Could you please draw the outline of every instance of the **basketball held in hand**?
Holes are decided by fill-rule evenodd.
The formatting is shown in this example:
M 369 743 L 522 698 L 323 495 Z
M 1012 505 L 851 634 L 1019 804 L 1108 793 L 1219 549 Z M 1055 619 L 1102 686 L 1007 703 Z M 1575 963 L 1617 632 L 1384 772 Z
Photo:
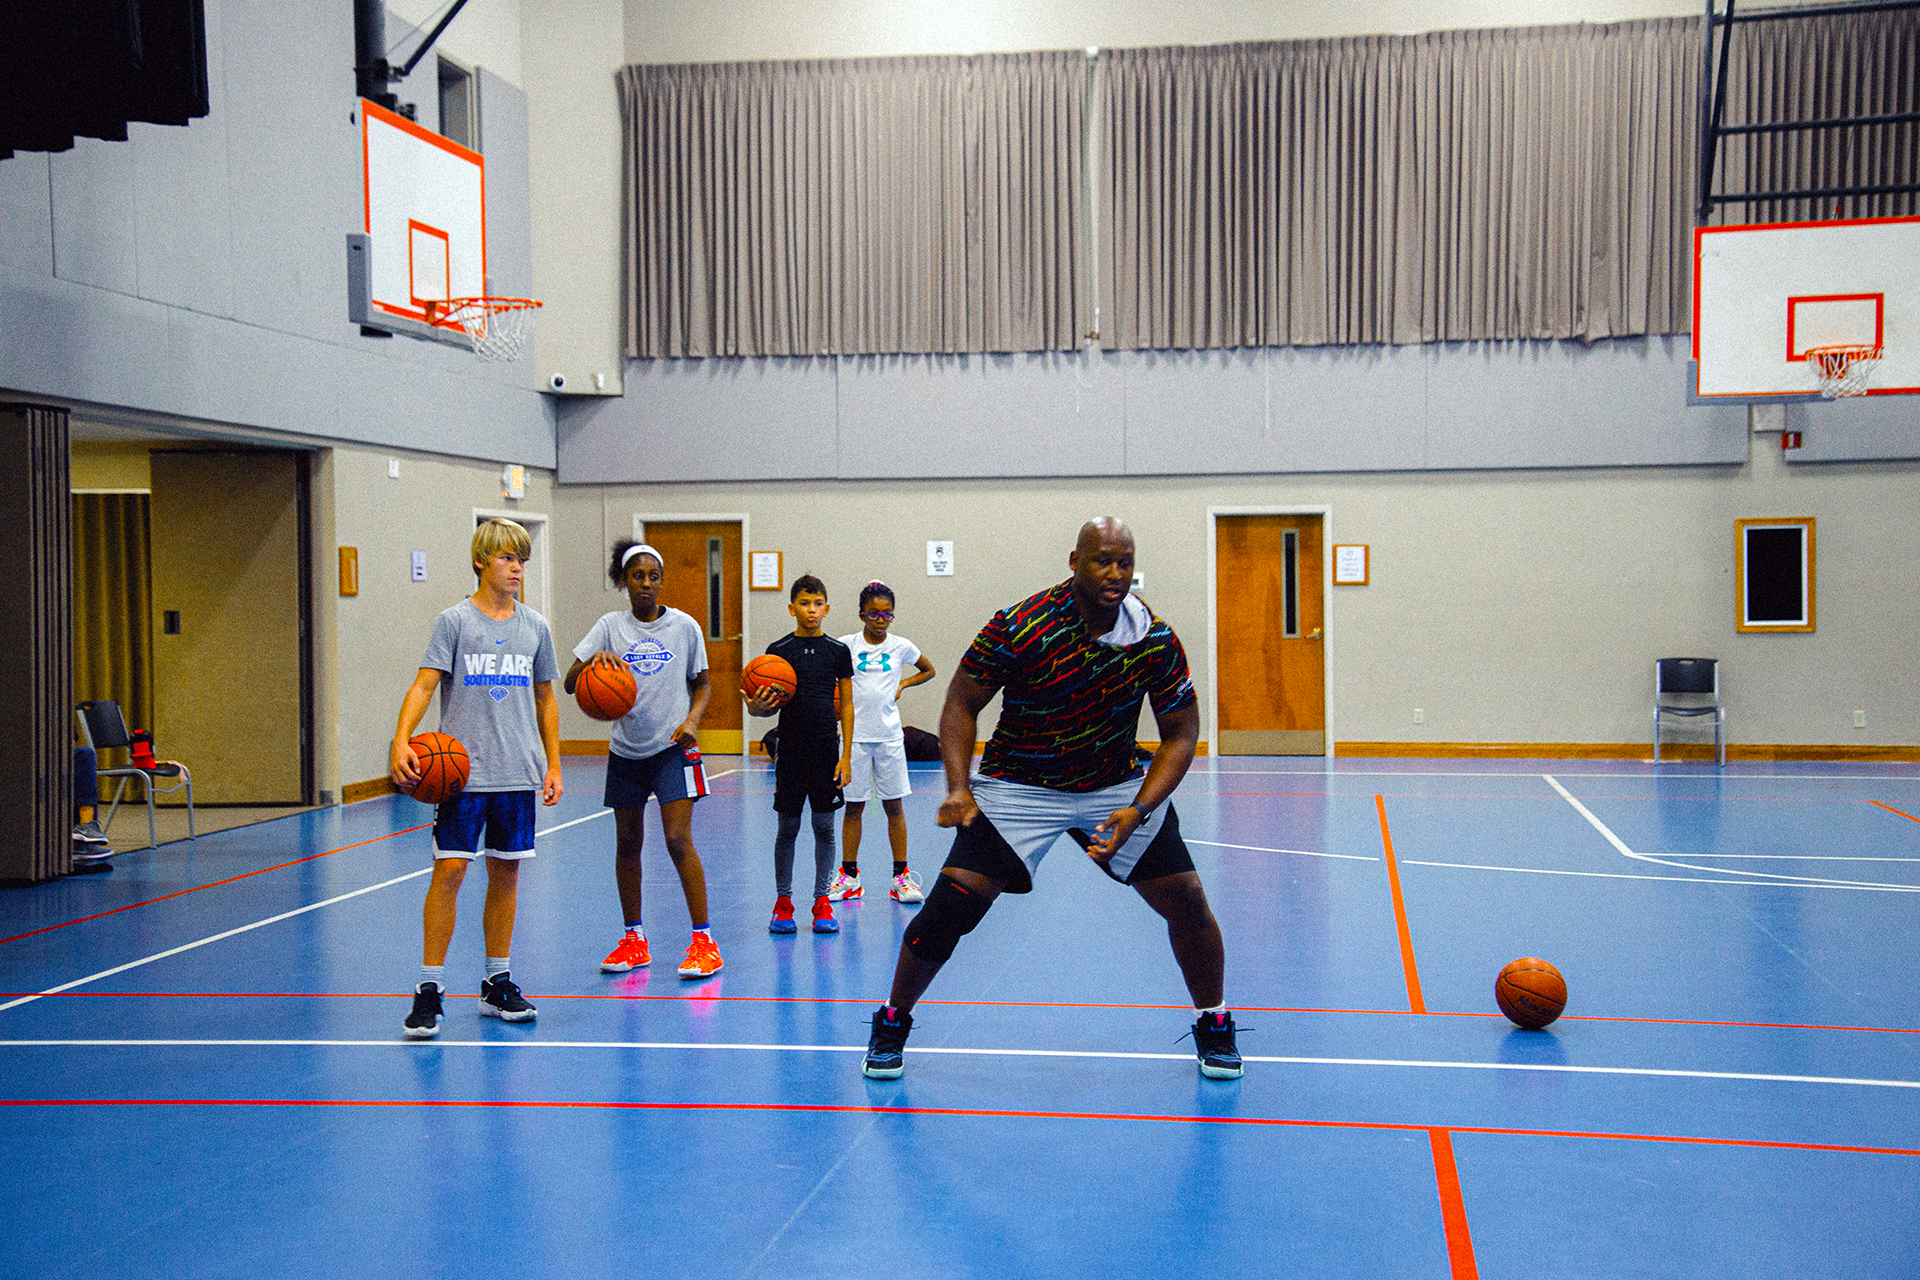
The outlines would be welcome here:
M 614 721 L 624 717 L 633 707 L 638 692 L 635 678 L 625 666 L 614 666 L 607 663 L 595 662 L 584 666 L 575 682 L 575 698 L 582 711 L 597 721 Z
M 439 805 L 459 794 L 467 783 L 470 772 L 470 759 L 464 746 L 450 735 L 439 732 L 420 733 L 408 741 L 418 762 L 421 776 L 410 792 L 415 799 L 428 804 Z
M 1496 1000 L 1503 1014 L 1516 1025 L 1528 1029 L 1541 1029 L 1557 1019 L 1565 1007 L 1568 992 L 1563 977 L 1551 963 L 1536 957 L 1524 957 L 1512 961 L 1502 969 L 1496 981 Z
M 741 678 L 742 694 L 749 699 L 757 698 L 762 689 L 771 689 L 777 692 L 782 702 L 791 697 L 797 686 L 797 675 L 791 664 L 784 658 L 771 654 L 763 654 L 752 659 L 743 667 Z

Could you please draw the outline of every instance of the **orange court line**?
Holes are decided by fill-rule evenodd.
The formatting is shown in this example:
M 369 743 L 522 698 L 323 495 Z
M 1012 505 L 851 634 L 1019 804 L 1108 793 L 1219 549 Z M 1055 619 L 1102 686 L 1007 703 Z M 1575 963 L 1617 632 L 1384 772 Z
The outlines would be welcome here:
M 1376 794 L 1375 798 L 1404 972 L 1409 997 L 1410 1011 L 1415 1014 L 1426 1013 L 1397 867 L 1383 795 Z
M 1122 1121 L 1277 1128 L 1301 1128 L 1433 1134 L 1433 1125 L 1401 1122 L 1316 1120 L 1279 1117 L 1057 1111 L 1017 1109 L 750 1102 L 654 1102 L 623 1100 L 236 1098 L 149 1098 L 46 1098 L 0 1099 L 0 1108 L 61 1107 L 166 1107 L 448 1109 L 617 1110 L 665 1112 L 784 1113 Z M 1920 1157 L 1920 1149 L 1845 1144 L 1621 1132 L 1537 1129 L 1455 1125 L 1447 1128 L 1449 1134 L 1621 1141 L 1830 1153 Z
M 412 828 L 391 832 L 346 846 L 209 883 L 56 924 L 45 926 L 14 936 L 0 939 L 1 945 L 74 925 L 104 918 L 122 912 L 233 883 L 254 876 L 295 866 L 400 835 L 426 829 L 433 824 L 427 823 Z
M 1920 818 L 1878 801 L 1869 801 L 1867 802 L 1911 821 L 1920 822 Z
M 1429 1131 L 1452 1280 L 1477 1280 L 1478 1272 L 1449 1132 L 1441 1127 Z

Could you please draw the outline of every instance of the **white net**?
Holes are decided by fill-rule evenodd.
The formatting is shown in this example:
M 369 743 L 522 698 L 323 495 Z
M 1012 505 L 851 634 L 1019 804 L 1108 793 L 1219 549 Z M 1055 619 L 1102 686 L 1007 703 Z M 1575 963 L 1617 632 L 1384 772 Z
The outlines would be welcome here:
M 451 327 L 455 325 L 466 333 L 476 358 L 488 361 L 510 361 L 519 357 L 532 328 L 532 313 L 543 305 L 539 300 L 511 298 L 475 297 L 449 300 L 446 313 L 438 323 Z
M 1806 355 L 1815 364 L 1820 394 L 1827 399 L 1863 395 L 1870 389 L 1871 376 L 1882 355 L 1882 349 L 1874 346 L 1844 345 L 1809 349 Z

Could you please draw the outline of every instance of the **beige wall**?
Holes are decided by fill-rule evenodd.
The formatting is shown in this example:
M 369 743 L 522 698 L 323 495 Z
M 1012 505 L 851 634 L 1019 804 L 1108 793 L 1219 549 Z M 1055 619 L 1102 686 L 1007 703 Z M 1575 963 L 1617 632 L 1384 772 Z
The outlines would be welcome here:
M 434 50 L 470 67 L 482 67 L 515 85 L 524 87 L 522 67 L 522 21 L 520 0 L 470 0 L 435 44 Z M 446 0 L 385 0 L 385 9 L 425 32 L 431 30 L 447 7 Z M 413 55 L 414 46 L 409 44 L 393 53 L 393 61 L 401 62 Z
M 835 635 L 852 630 L 857 587 L 878 576 L 898 589 L 898 628 L 947 673 L 990 612 L 1066 576 L 1066 556 L 1081 519 L 1107 511 L 1128 520 L 1137 534 L 1143 597 L 1175 626 L 1187 646 L 1210 729 L 1208 507 L 1329 506 L 1328 541 L 1371 544 L 1372 585 L 1332 590 L 1327 619 L 1330 729 L 1335 740 L 1370 742 L 1650 742 L 1651 664 L 1659 656 L 1721 657 L 1732 742 L 1782 744 L 1920 744 L 1920 693 L 1910 671 L 1920 613 L 1920 464 L 1785 466 L 1771 436 L 1759 436 L 1746 467 L 1071 482 L 817 483 L 558 488 L 555 639 L 564 647 L 617 601 L 600 574 L 607 541 L 629 530 L 633 512 L 748 512 L 750 549 L 783 551 L 788 578 L 812 570 L 829 584 Z M 1741 636 L 1734 632 L 1733 521 L 1741 516 L 1817 517 L 1819 629 L 1814 635 Z M 752 596 L 747 651 L 757 652 L 786 629 L 785 596 Z M 925 541 L 954 539 L 956 576 L 925 576 Z M 906 722 L 936 728 L 939 683 L 906 699 Z M 590 736 L 584 718 L 562 736 Z M 1852 727 L 1853 710 L 1867 712 L 1867 728 Z
M 149 454 L 155 443 L 143 440 L 128 441 L 74 440 L 69 446 L 70 469 L 70 488 L 74 491 L 149 491 L 151 486 Z
M 385 451 L 337 448 L 323 454 L 315 489 L 315 511 L 323 511 L 315 537 L 320 723 L 320 788 L 337 793 L 341 785 L 383 778 L 400 701 L 416 672 L 436 614 L 472 592 L 475 580 L 468 562 L 475 509 L 512 509 L 539 514 L 551 512 L 551 473 L 528 471 L 526 496 L 517 502 L 503 497 L 500 466 Z M 339 597 L 338 546 L 359 548 L 359 595 Z M 527 580 L 528 603 L 537 608 L 548 585 L 540 579 L 537 556 Z M 410 581 L 410 552 L 416 548 L 427 552 L 427 582 Z M 400 477 L 388 478 L 388 459 L 399 460 Z M 437 721 L 437 711 L 428 711 L 427 728 Z

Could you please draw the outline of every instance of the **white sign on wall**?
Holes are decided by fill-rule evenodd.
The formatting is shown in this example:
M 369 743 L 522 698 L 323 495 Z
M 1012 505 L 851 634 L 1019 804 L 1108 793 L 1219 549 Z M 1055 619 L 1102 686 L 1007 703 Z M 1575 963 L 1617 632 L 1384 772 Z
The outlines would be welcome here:
M 927 576 L 953 576 L 953 543 L 950 539 L 942 541 L 927 541 Z

